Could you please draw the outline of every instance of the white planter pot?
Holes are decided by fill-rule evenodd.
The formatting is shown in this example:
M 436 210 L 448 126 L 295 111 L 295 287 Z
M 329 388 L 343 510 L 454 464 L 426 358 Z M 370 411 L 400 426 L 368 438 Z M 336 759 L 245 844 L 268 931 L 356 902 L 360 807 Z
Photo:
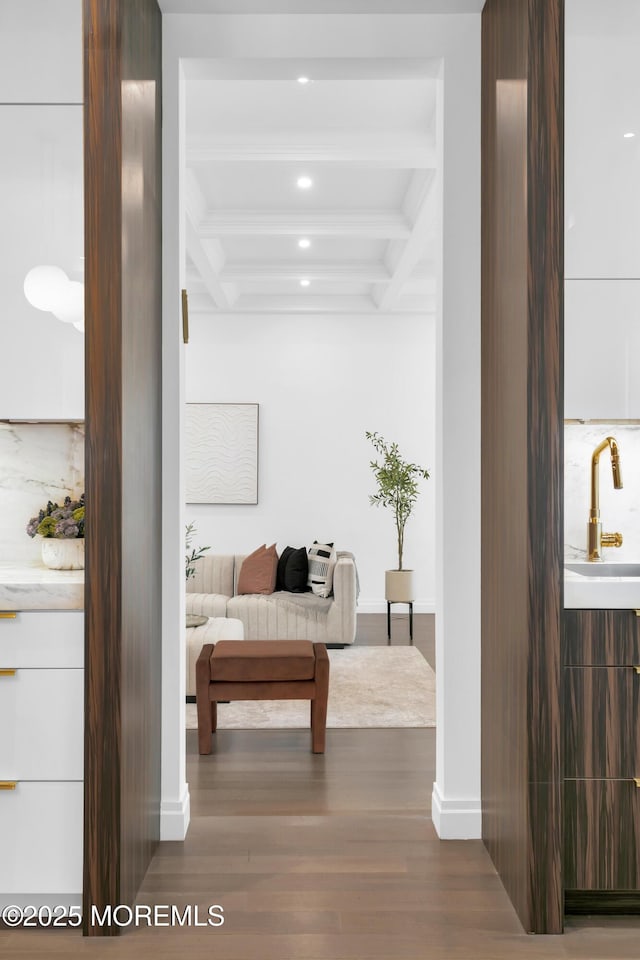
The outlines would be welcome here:
M 414 600 L 413 570 L 406 570 L 387 570 L 385 573 L 385 597 L 388 602 L 393 602 L 412 603 Z
M 63 570 L 84 569 L 84 559 L 85 553 L 84 548 L 85 542 L 84 538 L 73 538 L 69 539 L 57 538 L 43 538 L 41 549 L 43 563 L 50 569 Z

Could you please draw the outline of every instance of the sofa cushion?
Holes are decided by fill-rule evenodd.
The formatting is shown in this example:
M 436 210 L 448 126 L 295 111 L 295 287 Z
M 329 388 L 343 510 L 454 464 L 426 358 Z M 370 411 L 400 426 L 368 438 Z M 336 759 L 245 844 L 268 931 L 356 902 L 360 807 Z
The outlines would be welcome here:
M 195 575 L 187 581 L 186 586 L 187 593 L 220 595 L 230 597 L 234 592 L 234 567 L 235 559 L 233 555 L 212 554 L 201 558 L 195 562 Z
M 224 595 L 212 593 L 197 593 L 187 592 L 186 597 L 186 613 L 203 616 L 217 618 L 226 616 L 228 597 Z
M 336 552 L 332 543 L 325 544 L 314 541 L 313 546 L 309 548 L 308 557 L 308 585 L 316 596 L 326 597 L 331 595 L 333 584 L 333 572 L 336 562 Z
M 297 549 L 287 546 L 283 551 L 278 562 L 278 572 L 275 590 L 296 593 L 303 593 L 311 590 L 307 583 L 308 577 L 308 561 L 306 548 L 302 547 Z
M 244 559 L 238 577 L 237 594 L 271 594 L 275 590 L 278 559 L 275 543 L 268 548 L 264 544 Z
M 238 642 L 222 640 L 215 644 L 210 662 L 211 680 L 216 682 L 277 681 L 308 680 L 313 679 L 315 671 L 315 654 L 312 642 L 303 640 L 245 641 Z

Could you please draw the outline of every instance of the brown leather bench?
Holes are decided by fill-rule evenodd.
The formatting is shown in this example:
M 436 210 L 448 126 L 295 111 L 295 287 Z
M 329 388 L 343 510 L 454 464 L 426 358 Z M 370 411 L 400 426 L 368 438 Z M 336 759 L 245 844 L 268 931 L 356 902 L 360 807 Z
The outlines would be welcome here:
M 307 699 L 311 701 L 310 713 L 312 749 L 313 753 L 324 753 L 329 679 L 329 660 L 325 644 L 301 640 L 244 641 L 223 640 L 213 644 L 204 644 L 196 662 L 196 692 L 199 754 L 211 754 L 211 733 L 217 730 L 217 701 Z

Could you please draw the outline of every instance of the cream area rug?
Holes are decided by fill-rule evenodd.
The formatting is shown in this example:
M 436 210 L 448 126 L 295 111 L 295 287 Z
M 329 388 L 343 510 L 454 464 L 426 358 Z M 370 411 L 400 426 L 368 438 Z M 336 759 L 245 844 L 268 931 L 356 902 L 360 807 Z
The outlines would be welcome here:
M 435 727 L 435 673 L 416 647 L 363 647 L 328 650 L 330 661 L 330 672 L 327 728 Z M 310 705 L 308 701 L 237 701 L 218 705 L 218 728 L 229 729 L 308 728 Z M 197 729 L 196 704 L 186 704 L 186 725 L 188 729 Z

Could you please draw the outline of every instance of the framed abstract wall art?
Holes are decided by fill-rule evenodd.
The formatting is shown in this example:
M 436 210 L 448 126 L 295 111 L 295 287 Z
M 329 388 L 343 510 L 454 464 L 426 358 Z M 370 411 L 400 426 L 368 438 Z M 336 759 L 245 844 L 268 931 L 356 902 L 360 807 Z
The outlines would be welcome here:
M 237 504 L 258 504 L 258 403 L 187 403 L 185 429 L 186 437 L 186 503 Z

